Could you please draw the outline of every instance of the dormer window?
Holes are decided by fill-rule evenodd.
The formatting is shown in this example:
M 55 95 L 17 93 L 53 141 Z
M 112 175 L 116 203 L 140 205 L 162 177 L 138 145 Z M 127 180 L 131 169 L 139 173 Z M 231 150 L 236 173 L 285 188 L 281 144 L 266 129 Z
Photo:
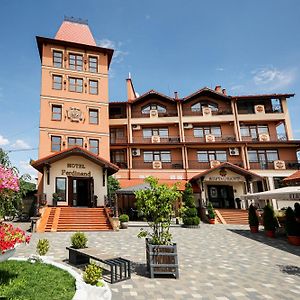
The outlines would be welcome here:
M 166 109 L 165 107 L 158 104 L 157 104 L 153 103 L 155 104 L 150 104 L 146 106 L 145 105 L 142 109 L 142 114 L 150 114 L 150 110 L 157 110 L 159 114 L 160 113 L 166 113 Z
M 212 102 L 198 102 L 194 104 L 191 107 L 191 111 L 194 112 L 201 112 L 203 107 L 208 107 L 212 110 L 210 111 L 218 111 L 218 105 Z

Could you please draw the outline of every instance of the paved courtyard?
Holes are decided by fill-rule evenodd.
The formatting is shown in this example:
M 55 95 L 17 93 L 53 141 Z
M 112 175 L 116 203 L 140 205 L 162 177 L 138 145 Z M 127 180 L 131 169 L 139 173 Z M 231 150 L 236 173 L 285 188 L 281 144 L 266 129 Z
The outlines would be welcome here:
M 145 241 L 136 237 L 139 230 L 138 226 L 116 232 L 97 232 L 87 233 L 89 246 L 102 248 L 104 252 L 109 252 L 130 259 L 133 263 L 134 268 L 132 279 L 112 285 L 113 299 L 211 299 L 225 300 L 232 299 L 300 299 L 300 247 L 291 246 L 282 238 L 273 240 L 264 236 L 262 232 L 256 235 L 250 234 L 247 226 L 214 225 L 202 224 L 200 229 L 188 229 L 177 227 L 170 229 L 178 246 L 180 270 L 180 278 L 176 280 L 163 278 L 151 279 L 145 276 Z M 30 245 L 18 248 L 17 256 L 27 256 L 35 252 L 36 243 L 39 238 L 46 238 L 50 240 L 51 247 L 48 256 L 53 256 L 55 260 L 62 261 L 66 260 L 68 253 L 64 248 L 70 244 L 70 237 L 72 233 L 48 233 L 38 234 L 34 233 Z

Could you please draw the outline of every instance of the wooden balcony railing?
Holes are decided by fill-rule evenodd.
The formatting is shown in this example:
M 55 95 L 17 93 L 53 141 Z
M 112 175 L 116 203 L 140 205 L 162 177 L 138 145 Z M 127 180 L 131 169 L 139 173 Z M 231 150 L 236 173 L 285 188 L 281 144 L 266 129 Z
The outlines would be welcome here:
M 147 138 L 149 137 L 137 136 L 133 136 L 132 141 L 134 143 L 151 144 L 175 144 L 180 143 L 180 138 L 179 136 L 175 136 L 161 137 L 159 138 L 159 142 L 155 141 L 152 142 L 152 137 Z
M 181 159 L 180 161 L 162 162 L 162 169 L 183 169 L 183 163 Z M 133 160 L 132 163 L 132 168 L 135 169 L 155 169 L 153 168 L 153 164 L 152 162 L 148 162 L 138 161 Z
M 275 162 L 250 162 L 250 169 L 265 170 L 274 170 L 276 169 L 274 163 Z M 300 162 L 296 161 L 284 161 L 285 165 L 286 166 L 281 169 L 294 170 L 299 170 L 300 168 Z
M 158 112 L 158 117 L 173 117 L 178 116 L 178 114 L 177 110 L 168 110 L 164 113 Z M 131 117 L 134 118 L 150 118 L 150 113 L 143 113 L 140 111 L 135 111 L 137 112 L 132 111 Z

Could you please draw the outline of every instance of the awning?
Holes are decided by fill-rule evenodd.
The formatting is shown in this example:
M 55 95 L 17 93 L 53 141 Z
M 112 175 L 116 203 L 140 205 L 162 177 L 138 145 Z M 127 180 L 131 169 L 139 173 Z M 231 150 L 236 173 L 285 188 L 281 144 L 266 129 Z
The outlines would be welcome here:
M 267 200 L 271 199 L 282 200 L 296 200 L 296 201 L 300 200 L 300 187 L 298 186 L 288 186 L 290 187 L 285 187 L 268 191 L 257 193 L 242 195 L 240 197 L 241 199 L 246 200 Z

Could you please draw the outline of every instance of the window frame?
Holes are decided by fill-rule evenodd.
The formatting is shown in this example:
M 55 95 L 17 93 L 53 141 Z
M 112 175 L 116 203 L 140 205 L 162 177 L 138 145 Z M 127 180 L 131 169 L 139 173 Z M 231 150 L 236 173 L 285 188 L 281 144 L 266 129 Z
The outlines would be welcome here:
M 96 125 L 100 124 L 99 123 L 99 111 L 98 109 L 94 109 L 90 108 L 88 112 L 89 116 L 89 124 Z M 96 117 L 92 117 L 91 114 L 92 112 L 96 112 L 97 114 L 97 116 Z M 90 120 L 95 119 L 97 120 L 97 122 L 93 122 Z
M 55 50 L 53 50 L 52 57 L 52 59 L 53 67 L 62 68 L 63 68 L 63 51 Z M 61 57 L 55 55 L 60 53 Z M 58 60 L 58 61 L 55 60 L 59 59 Z M 55 64 L 60 64 L 58 65 Z
M 143 151 L 143 157 L 144 163 L 151 163 L 154 161 L 160 161 L 163 163 L 170 163 L 172 162 L 172 158 L 171 151 L 169 150 L 145 150 L 147 151 Z M 170 157 L 167 159 L 162 159 L 163 155 L 167 155 Z M 151 158 L 145 160 L 145 155 L 152 156 Z
M 163 114 L 167 113 L 167 108 L 164 106 L 160 104 L 156 103 L 152 103 L 145 105 L 142 107 L 141 108 L 141 113 L 145 115 L 150 114 L 150 111 L 153 110 L 157 110 L 159 114 L 160 113 Z
M 207 163 L 213 160 L 217 160 L 221 162 L 226 162 L 228 159 L 228 155 L 227 150 L 198 150 L 197 153 L 197 161 L 201 163 Z M 199 159 L 200 157 L 200 155 L 205 156 L 206 156 L 205 159 Z M 224 159 L 219 156 L 223 155 L 225 154 L 225 158 Z
M 83 93 L 83 78 L 71 77 L 68 78 L 69 84 L 69 91 L 72 92 Z M 73 80 L 74 80 L 74 84 L 70 82 Z M 79 82 L 81 81 L 81 85 L 77 83 Z M 71 87 L 74 87 L 74 89 L 73 91 Z M 82 89 L 81 90 L 79 89 L 78 88 L 78 87 Z
M 88 56 L 88 64 L 89 72 L 92 73 L 98 73 L 98 57 L 96 56 Z M 95 59 L 97 61 L 95 62 L 91 62 L 91 59 Z M 95 64 L 95 67 L 91 67 L 91 64 Z M 93 70 L 95 71 L 92 71 Z
M 94 95 L 98 95 L 99 91 L 99 84 L 98 80 L 91 80 L 90 78 L 89 83 L 89 94 Z M 96 87 L 92 86 L 91 87 L 91 83 L 96 83 Z
M 77 137 L 68 137 L 67 140 L 68 144 L 68 148 L 70 148 L 70 140 L 73 139 L 75 140 L 75 143 L 71 145 L 71 147 L 75 147 L 80 146 L 78 147 L 83 147 L 83 138 Z M 81 142 L 81 145 L 76 142 L 79 140 L 81 140 L 82 144 Z
M 66 195 L 67 197 L 67 178 L 65 177 L 55 177 L 55 193 L 59 195 L 61 195 L 58 192 L 58 180 L 63 180 L 64 182 L 64 197 L 62 198 L 65 198 L 57 201 L 59 201 L 66 202 L 67 200 Z
M 99 155 L 99 139 L 89 139 L 89 151 L 96 155 Z M 97 142 L 97 147 L 93 146 L 91 146 L 91 142 Z M 97 149 L 97 152 L 96 152 L 90 149 Z
M 62 119 L 62 105 L 54 104 L 52 104 L 51 107 L 51 120 L 54 121 L 61 121 Z M 54 108 L 60 108 L 60 113 L 54 112 Z M 58 115 L 59 117 L 59 119 L 54 118 L 54 115 Z
M 62 137 L 60 136 L 51 135 L 51 152 L 57 152 L 61 151 L 62 141 Z M 59 143 L 54 143 L 53 139 L 55 138 L 59 138 Z M 56 150 L 52 147 L 56 145 L 59 145 L 59 150 Z
M 63 84 L 63 80 L 62 75 L 53 74 L 52 77 L 52 89 L 57 90 L 62 90 Z M 59 77 L 60 81 L 61 82 L 59 82 L 54 79 L 58 79 Z M 56 86 L 58 85 L 59 87 L 57 88 Z
M 79 71 L 83 71 L 83 56 L 82 54 L 74 53 L 69 53 L 69 69 L 72 70 Z M 71 56 L 74 56 L 74 59 L 71 59 Z M 74 63 L 72 62 L 71 64 L 71 61 L 74 61 Z M 81 63 L 78 62 L 82 61 L 81 62 Z
M 222 133 L 221 126 L 203 126 L 197 127 L 199 126 L 195 127 L 194 127 L 193 131 L 194 137 L 199 138 L 205 138 L 206 135 L 210 134 L 215 136 L 216 137 L 222 137 Z M 217 128 L 219 131 L 220 132 L 216 134 L 216 133 L 212 130 Z M 200 134 L 196 134 L 195 130 L 196 131 L 199 131 Z

